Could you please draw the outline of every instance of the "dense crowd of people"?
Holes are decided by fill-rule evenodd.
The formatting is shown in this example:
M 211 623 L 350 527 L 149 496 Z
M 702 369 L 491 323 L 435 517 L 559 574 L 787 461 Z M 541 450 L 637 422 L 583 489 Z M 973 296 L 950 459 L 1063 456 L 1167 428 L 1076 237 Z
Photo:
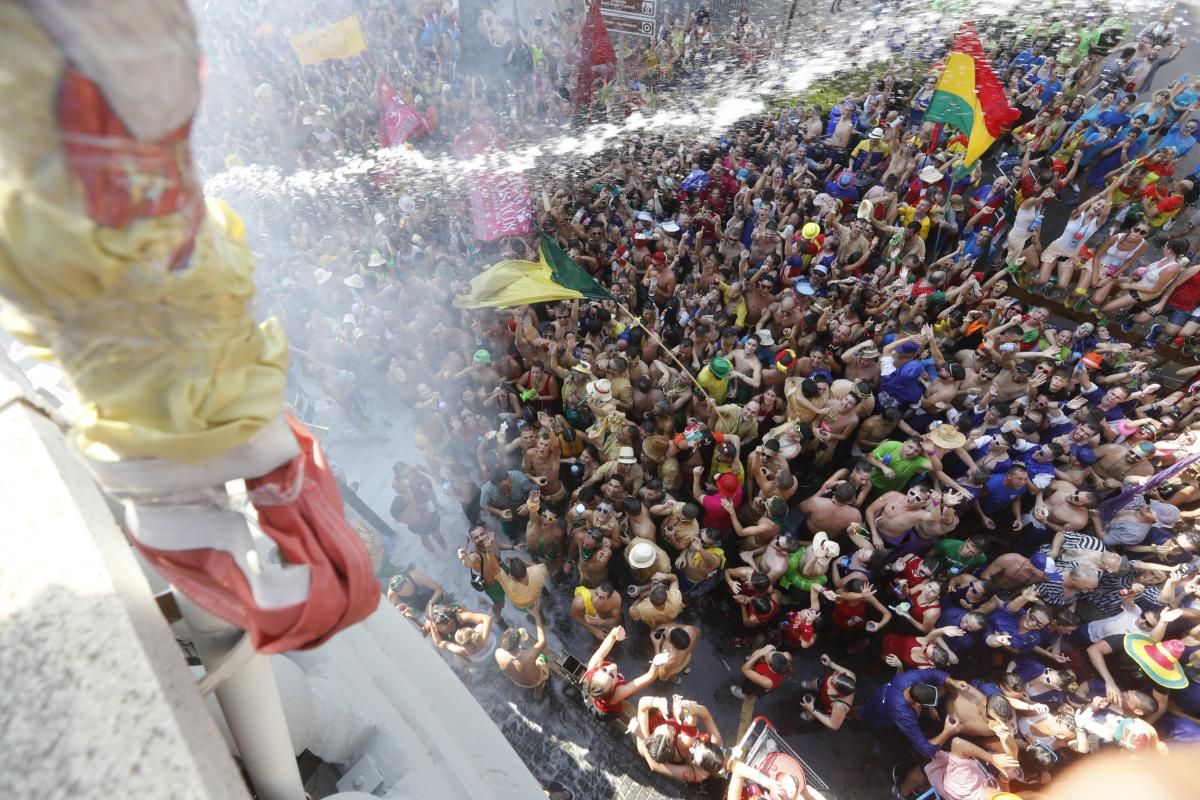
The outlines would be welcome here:
M 735 764 L 709 710 L 687 696 L 691 654 L 705 636 L 728 636 L 745 658 L 731 695 L 784 694 L 812 725 L 906 738 L 920 761 L 896 775 L 895 797 L 915 797 L 932 785 L 946 800 L 982 800 L 1034 791 L 1065 766 L 1098 749 L 1137 752 L 1200 740 L 1200 435 L 1200 365 L 1167 370 L 1165 355 L 1200 351 L 1200 264 L 1190 265 L 1200 177 L 1189 168 L 1200 116 L 1200 77 L 1163 81 L 1158 71 L 1187 48 L 1168 7 L 1147 22 L 1095 8 L 1049 12 L 1034 29 L 994 18 L 979 28 L 993 68 L 1021 119 L 986 160 L 965 166 L 966 137 L 924 119 L 950 39 L 919 42 L 930 62 L 884 70 L 865 91 L 827 108 L 789 101 L 710 138 L 647 132 L 534 185 L 532 235 L 486 243 L 472 240 L 466 199 L 365 178 L 328 195 L 243 203 L 262 259 L 264 310 L 283 320 L 302 381 L 319 386 L 354 426 L 370 432 L 393 407 L 411 408 L 411 435 L 425 463 L 396 463 L 387 597 L 425 628 L 433 644 L 465 662 L 490 665 L 539 696 L 550 676 L 541 598 L 562 593 L 572 622 L 597 641 L 581 682 L 588 706 L 601 718 L 624 716 L 650 769 L 688 783 L 729 776 L 729 797 L 819 797 L 801 778 Z M 749 76 L 778 53 L 778 28 L 739 14 L 721 25 L 702 7 L 662 27 L 657 38 L 617 46 L 619 65 L 583 109 L 571 104 L 582 4 L 534 14 L 497 32 L 504 68 L 499 75 L 469 75 L 451 2 L 354 3 L 367 33 L 395 43 L 357 58 L 300 68 L 273 24 L 214 8 L 211 26 L 244 29 L 211 47 L 200 159 L 211 173 L 239 164 L 318 170 L 378 146 L 377 81 L 386 78 L 427 121 L 413 147 L 435 153 L 480 114 L 515 142 L 573 121 L 619 117 L 659 94 L 700 92 L 719 64 Z M 507 258 L 537 259 L 540 234 L 553 238 L 613 298 L 466 311 L 453 306 L 478 271 Z M 459 558 L 486 603 L 452 603 L 436 580 L 405 565 L 418 544 L 433 558 Z M 469 545 L 453 553 L 434 492 L 444 482 L 470 523 Z M 626 637 L 646 640 L 653 654 L 640 676 L 623 678 L 610 654 Z M 534 633 L 503 621 L 505 606 L 530 614 Z M 636 694 L 656 683 L 680 685 L 673 699 Z M 1038 294 L 1034 304 L 1014 297 L 1015 286 Z

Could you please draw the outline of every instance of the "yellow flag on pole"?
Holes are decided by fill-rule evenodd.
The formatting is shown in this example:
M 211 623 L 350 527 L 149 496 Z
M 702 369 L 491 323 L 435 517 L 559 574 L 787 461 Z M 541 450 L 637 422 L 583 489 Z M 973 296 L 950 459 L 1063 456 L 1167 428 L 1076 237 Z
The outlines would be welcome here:
M 327 26 L 307 32 L 289 36 L 289 41 L 302 65 L 311 65 L 331 59 L 344 59 L 365 51 L 367 47 L 358 15 L 351 15 Z

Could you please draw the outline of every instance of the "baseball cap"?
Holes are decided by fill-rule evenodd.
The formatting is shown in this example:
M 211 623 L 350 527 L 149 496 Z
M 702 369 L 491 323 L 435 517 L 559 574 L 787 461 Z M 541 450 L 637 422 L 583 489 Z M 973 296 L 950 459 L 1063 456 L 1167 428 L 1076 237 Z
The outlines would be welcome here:
M 473 359 L 476 363 L 487 364 L 492 363 L 492 358 L 490 352 L 486 349 L 479 349 L 474 354 Z

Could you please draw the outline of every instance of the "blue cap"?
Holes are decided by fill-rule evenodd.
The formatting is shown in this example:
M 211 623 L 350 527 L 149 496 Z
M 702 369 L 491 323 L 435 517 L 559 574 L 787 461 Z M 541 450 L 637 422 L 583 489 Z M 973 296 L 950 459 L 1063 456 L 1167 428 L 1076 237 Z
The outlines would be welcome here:
M 896 348 L 896 353 L 909 354 L 916 354 L 921 350 L 920 345 L 915 342 L 905 342 Z
M 740 180 L 748 177 L 750 173 L 748 168 L 740 168 L 736 174 L 736 178 Z
M 1092 448 L 1088 446 L 1078 445 L 1073 445 L 1070 452 L 1072 456 L 1085 466 L 1089 466 L 1093 464 L 1098 460 L 1096 455 Z
M 881 346 L 885 346 L 892 343 L 898 336 L 894 333 L 888 333 L 882 338 Z

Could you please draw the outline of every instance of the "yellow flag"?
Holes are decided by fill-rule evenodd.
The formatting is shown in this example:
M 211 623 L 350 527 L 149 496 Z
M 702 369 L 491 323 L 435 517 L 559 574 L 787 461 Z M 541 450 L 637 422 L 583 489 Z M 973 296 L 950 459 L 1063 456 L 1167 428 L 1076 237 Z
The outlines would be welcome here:
M 316 64 L 329 59 L 344 59 L 365 51 L 367 47 L 358 16 L 354 14 L 322 28 L 290 36 L 289 41 L 302 65 Z

